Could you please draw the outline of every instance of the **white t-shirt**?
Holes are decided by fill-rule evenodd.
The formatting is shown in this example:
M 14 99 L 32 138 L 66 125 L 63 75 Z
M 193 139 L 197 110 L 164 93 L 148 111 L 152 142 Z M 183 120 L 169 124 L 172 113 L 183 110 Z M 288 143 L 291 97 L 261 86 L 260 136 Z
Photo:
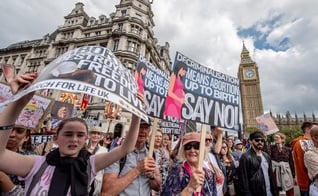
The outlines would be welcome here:
M 54 77 L 58 77 L 61 74 L 65 74 L 74 72 L 77 68 L 77 64 L 73 62 L 69 61 L 65 61 L 67 62 L 63 62 L 57 65 L 57 66 L 54 70 L 53 69 L 51 73 Z

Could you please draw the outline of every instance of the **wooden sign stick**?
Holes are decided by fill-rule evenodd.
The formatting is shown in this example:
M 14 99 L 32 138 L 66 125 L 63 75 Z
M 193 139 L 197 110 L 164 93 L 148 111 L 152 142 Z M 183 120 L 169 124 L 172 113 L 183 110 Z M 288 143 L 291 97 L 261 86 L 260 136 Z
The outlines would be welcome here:
M 158 128 L 158 119 L 156 118 L 155 117 L 154 122 L 152 128 L 150 137 L 149 146 L 148 157 L 152 157 L 153 156 L 154 146 L 156 132 Z
M 200 148 L 198 164 L 198 169 L 202 169 L 203 168 L 203 164 L 205 151 L 206 146 L 205 148 L 206 131 L 206 126 L 205 124 L 201 124 L 200 141 Z M 201 192 L 201 187 L 200 187 L 198 188 L 197 188 L 196 192 Z

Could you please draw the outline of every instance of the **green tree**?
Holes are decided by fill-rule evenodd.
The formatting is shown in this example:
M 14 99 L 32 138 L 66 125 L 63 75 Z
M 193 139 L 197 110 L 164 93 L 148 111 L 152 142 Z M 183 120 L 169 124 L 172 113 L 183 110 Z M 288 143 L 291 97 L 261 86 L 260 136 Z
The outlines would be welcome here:
M 293 126 L 291 127 L 286 127 L 281 129 L 280 132 L 286 135 L 286 142 L 284 142 L 288 145 L 289 145 L 291 141 L 295 138 L 299 137 L 299 136 L 303 135 L 303 133 L 300 127 L 298 126 Z

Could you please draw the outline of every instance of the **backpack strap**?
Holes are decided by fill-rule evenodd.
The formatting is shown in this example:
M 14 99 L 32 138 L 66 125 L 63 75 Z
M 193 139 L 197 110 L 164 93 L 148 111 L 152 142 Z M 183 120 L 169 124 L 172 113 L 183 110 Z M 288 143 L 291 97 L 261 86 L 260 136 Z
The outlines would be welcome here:
M 93 180 L 91 184 L 90 185 L 91 177 L 91 171 L 92 169 L 90 163 L 89 165 L 90 161 L 88 160 L 90 160 L 88 157 L 87 162 L 87 169 L 86 169 L 88 176 L 88 188 L 89 192 L 88 195 L 91 196 L 92 196 L 95 190 L 95 187 L 94 182 Z
M 127 157 L 127 155 L 126 155 L 120 159 L 119 164 L 119 169 L 118 176 L 119 176 L 125 164 Z
M 119 169 L 118 176 L 119 176 L 126 162 L 127 156 L 126 154 L 125 156 L 120 159 L 119 162 Z M 153 152 L 153 157 L 156 162 L 156 155 L 154 151 Z M 150 145 L 146 144 L 146 147 L 149 151 L 149 146 Z
M 47 143 L 49 142 L 45 142 L 43 146 L 42 152 L 41 155 L 44 156 L 46 152 L 45 150 L 47 146 Z
M 30 195 L 31 191 L 32 191 L 36 184 L 40 179 L 41 177 L 48 165 L 46 161 L 46 159 L 42 164 L 39 169 L 35 174 L 33 177 L 27 192 L 26 195 Z

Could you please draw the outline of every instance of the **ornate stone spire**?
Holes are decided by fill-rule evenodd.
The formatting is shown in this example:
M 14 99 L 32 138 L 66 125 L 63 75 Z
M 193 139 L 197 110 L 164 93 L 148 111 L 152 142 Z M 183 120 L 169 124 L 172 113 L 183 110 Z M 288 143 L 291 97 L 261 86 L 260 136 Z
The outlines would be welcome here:
M 241 64 L 246 64 L 255 63 L 251 58 L 249 54 L 249 52 L 245 46 L 244 41 L 243 42 L 243 48 L 241 54 Z

